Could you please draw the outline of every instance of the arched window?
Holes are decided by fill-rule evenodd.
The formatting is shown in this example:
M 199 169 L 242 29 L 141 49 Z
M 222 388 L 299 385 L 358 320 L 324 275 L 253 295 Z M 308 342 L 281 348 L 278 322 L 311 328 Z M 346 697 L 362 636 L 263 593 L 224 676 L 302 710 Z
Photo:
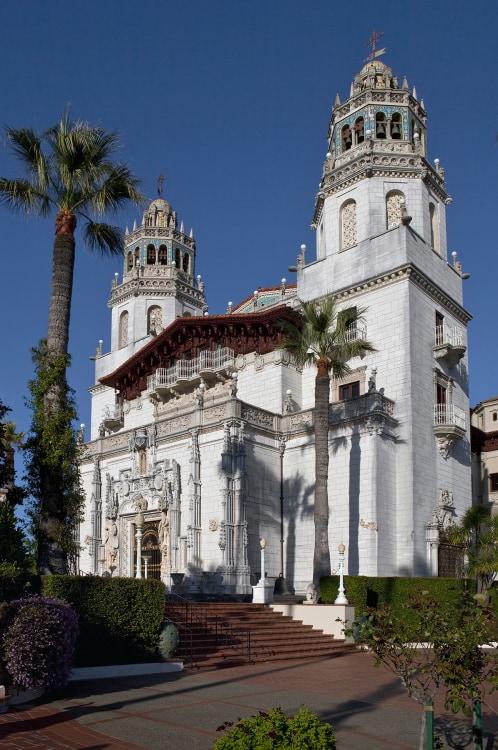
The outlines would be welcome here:
M 386 195 L 386 225 L 387 229 L 391 229 L 401 224 L 402 218 L 402 207 L 401 200 L 404 199 L 404 194 L 400 191 L 395 190 L 390 192 Z
M 150 335 L 157 335 L 163 328 L 163 312 L 161 307 L 157 305 L 153 305 L 148 309 L 147 318 L 147 333 Z
M 134 256 L 133 251 L 129 251 L 127 255 L 127 270 L 128 272 L 132 270 L 134 265 Z
M 137 247 L 134 252 L 134 266 L 137 267 L 140 265 L 140 251 L 139 247 Z
M 402 122 L 401 113 L 396 112 L 392 115 L 391 124 L 391 138 L 395 140 L 402 139 Z
M 355 122 L 354 130 L 355 132 L 355 143 L 360 144 L 364 142 L 365 133 L 364 126 L 364 118 L 359 116 Z
M 177 248 L 175 250 L 175 265 L 177 269 L 180 269 L 181 267 L 181 255 L 180 250 L 181 249 Z
M 437 209 L 434 203 L 430 203 L 429 206 L 430 226 L 431 238 L 431 246 L 436 252 L 440 252 L 440 244 L 439 227 Z
M 353 200 L 348 200 L 341 206 L 340 213 L 341 246 L 342 250 L 350 248 L 357 244 L 357 230 L 356 207 L 356 202 Z
M 127 311 L 121 313 L 119 321 L 119 348 L 127 347 L 128 341 L 128 327 L 129 315 Z
M 376 112 L 376 139 L 386 139 L 386 115 L 382 112 Z
M 183 256 L 182 266 L 185 273 L 188 273 L 189 269 L 189 261 L 190 259 L 188 253 L 185 253 Z
M 167 265 L 167 248 L 164 244 L 159 247 L 158 260 L 159 264 L 162 265 Z
M 156 250 L 154 245 L 150 244 L 147 248 L 147 265 L 155 265 L 156 257 Z
M 350 149 L 352 145 L 352 132 L 348 123 L 342 127 L 341 134 L 342 152 Z

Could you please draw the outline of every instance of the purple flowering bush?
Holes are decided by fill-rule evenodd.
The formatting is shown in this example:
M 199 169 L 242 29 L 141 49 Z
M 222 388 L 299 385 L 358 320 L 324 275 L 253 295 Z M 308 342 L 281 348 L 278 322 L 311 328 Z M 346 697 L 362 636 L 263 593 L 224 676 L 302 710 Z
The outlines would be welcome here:
M 78 616 L 64 600 L 52 597 L 31 596 L 11 602 L 10 605 L 15 609 L 15 613 L 3 635 L 2 641 L 4 664 L 15 688 L 22 689 L 56 688 L 66 684 L 72 671 L 72 664 L 78 630 Z

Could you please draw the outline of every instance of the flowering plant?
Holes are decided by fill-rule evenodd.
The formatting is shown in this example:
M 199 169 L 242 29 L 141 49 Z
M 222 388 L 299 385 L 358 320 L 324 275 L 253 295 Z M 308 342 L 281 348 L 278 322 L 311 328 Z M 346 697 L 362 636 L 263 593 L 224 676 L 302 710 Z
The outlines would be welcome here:
M 54 688 L 67 684 L 72 668 L 72 662 L 78 630 L 78 616 L 64 600 L 51 597 L 33 596 L 11 602 L 15 613 L 3 636 L 3 649 L 6 669 L 15 688 L 25 689 Z

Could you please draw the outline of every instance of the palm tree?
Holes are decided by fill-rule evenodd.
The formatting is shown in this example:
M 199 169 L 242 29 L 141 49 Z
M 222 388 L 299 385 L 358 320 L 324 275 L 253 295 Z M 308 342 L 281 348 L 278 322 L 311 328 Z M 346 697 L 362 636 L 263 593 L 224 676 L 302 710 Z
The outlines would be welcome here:
M 461 545 L 465 551 L 466 561 L 466 570 L 467 574 L 477 579 L 479 594 L 485 594 L 491 585 L 498 570 L 498 516 L 493 514 L 489 506 L 478 505 L 467 508 L 459 524 L 450 526 L 446 533 L 449 540 L 452 544 Z
M 75 231 L 78 218 L 84 221 L 84 241 L 90 250 L 96 250 L 105 255 L 119 254 L 124 247 L 121 230 L 102 221 L 108 212 L 114 212 L 129 201 L 137 205 L 143 201 L 139 188 L 139 181 L 126 165 L 112 160 L 119 145 L 118 135 L 80 121 L 70 122 L 67 110 L 58 124 L 39 135 L 31 129 L 6 128 L 6 135 L 14 155 L 23 165 L 25 176 L 17 179 L 0 178 L 0 200 L 16 211 L 47 217 L 52 211 L 56 211 L 52 266 L 52 281 L 47 338 L 47 351 L 53 356 L 67 354 L 75 252 Z
M 90 250 L 96 250 L 105 255 L 119 255 L 123 249 L 123 236 L 119 229 L 105 222 L 106 216 L 129 202 L 139 204 L 143 202 L 138 180 L 126 165 L 113 159 L 120 142 L 117 134 L 81 121 L 71 122 L 67 110 L 58 123 L 40 135 L 29 129 L 6 128 L 6 136 L 14 155 L 23 166 L 24 176 L 16 179 L 0 178 L 0 200 L 14 210 L 45 217 L 55 211 L 55 235 L 52 260 L 52 276 L 47 337 L 42 345 L 44 360 L 38 371 L 39 383 L 50 382 L 44 390 L 42 410 L 33 418 L 38 426 L 34 439 L 38 441 L 37 521 L 38 567 L 41 573 L 67 572 L 67 557 L 59 544 L 61 518 L 65 519 L 67 535 L 71 535 L 74 524 L 66 516 L 77 519 L 77 513 L 64 513 L 71 506 L 71 498 L 81 498 L 79 478 L 71 473 L 72 487 L 68 487 L 52 472 L 51 461 L 56 452 L 67 449 L 66 432 L 54 432 L 54 440 L 59 442 L 49 448 L 51 456 L 44 455 L 48 441 L 41 438 L 48 435 L 61 416 L 64 421 L 68 406 L 68 391 L 66 371 L 69 362 L 68 351 L 69 329 L 75 257 L 75 231 L 78 219 L 83 221 L 83 239 Z
M 341 378 L 350 372 L 348 360 L 375 350 L 372 344 L 356 335 L 356 324 L 361 321 L 364 311 L 353 308 L 338 312 L 334 300 L 329 298 L 317 302 L 311 301 L 301 302 L 301 325 L 283 321 L 281 325 L 285 335 L 281 347 L 286 349 L 297 366 L 316 366 L 314 413 L 315 447 L 315 476 L 314 521 L 315 533 L 313 567 L 313 583 L 319 587 L 320 578 L 331 574 L 330 554 L 328 533 L 329 515 L 328 484 L 329 456 L 328 436 L 329 432 L 329 397 L 331 376 Z

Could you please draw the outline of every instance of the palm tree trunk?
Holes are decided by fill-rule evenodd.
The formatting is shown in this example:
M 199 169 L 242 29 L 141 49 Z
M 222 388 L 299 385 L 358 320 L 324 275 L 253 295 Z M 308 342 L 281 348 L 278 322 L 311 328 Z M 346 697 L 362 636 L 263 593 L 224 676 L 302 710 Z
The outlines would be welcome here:
M 328 444 L 329 422 L 329 391 L 330 385 L 329 364 L 327 359 L 323 358 L 317 361 L 317 373 L 315 381 L 315 405 L 314 416 L 315 438 L 315 493 L 314 512 L 315 540 L 313 566 L 313 583 L 318 586 L 320 582 L 320 577 L 331 575 L 331 569 L 328 533 L 329 512 L 328 491 L 328 477 L 329 459 Z
M 75 245 L 74 232 L 76 225 L 76 217 L 70 211 L 60 211 L 56 219 L 56 234 L 53 248 L 52 271 L 52 280 L 47 337 L 47 357 L 53 361 L 59 357 L 68 353 L 69 330 L 75 256 Z M 37 557 L 38 573 L 43 574 L 67 574 L 68 570 L 66 556 L 54 537 L 54 531 L 57 519 L 61 517 L 60 505 L 63 501 L 58 484 L 49 467 L 40 465 L 40 488 L 38 525 L 39 527 Z M 61 395 L 65 390 L 65 373 L 64 381 L 57 384 L 45 393 L 44 402 L 45 417 L 52 417 L 60 409 Z
M 71 212 L 60 211 L 56 220 L 56 235 L 53 248 L 52 279 L 47 338 L 47 348 L 50 355 L 56 355 L 67 354 L 68 348 L 70 315 L 75 257 L 75 245 L 74 232 L 76 225 L 76 217 Z

